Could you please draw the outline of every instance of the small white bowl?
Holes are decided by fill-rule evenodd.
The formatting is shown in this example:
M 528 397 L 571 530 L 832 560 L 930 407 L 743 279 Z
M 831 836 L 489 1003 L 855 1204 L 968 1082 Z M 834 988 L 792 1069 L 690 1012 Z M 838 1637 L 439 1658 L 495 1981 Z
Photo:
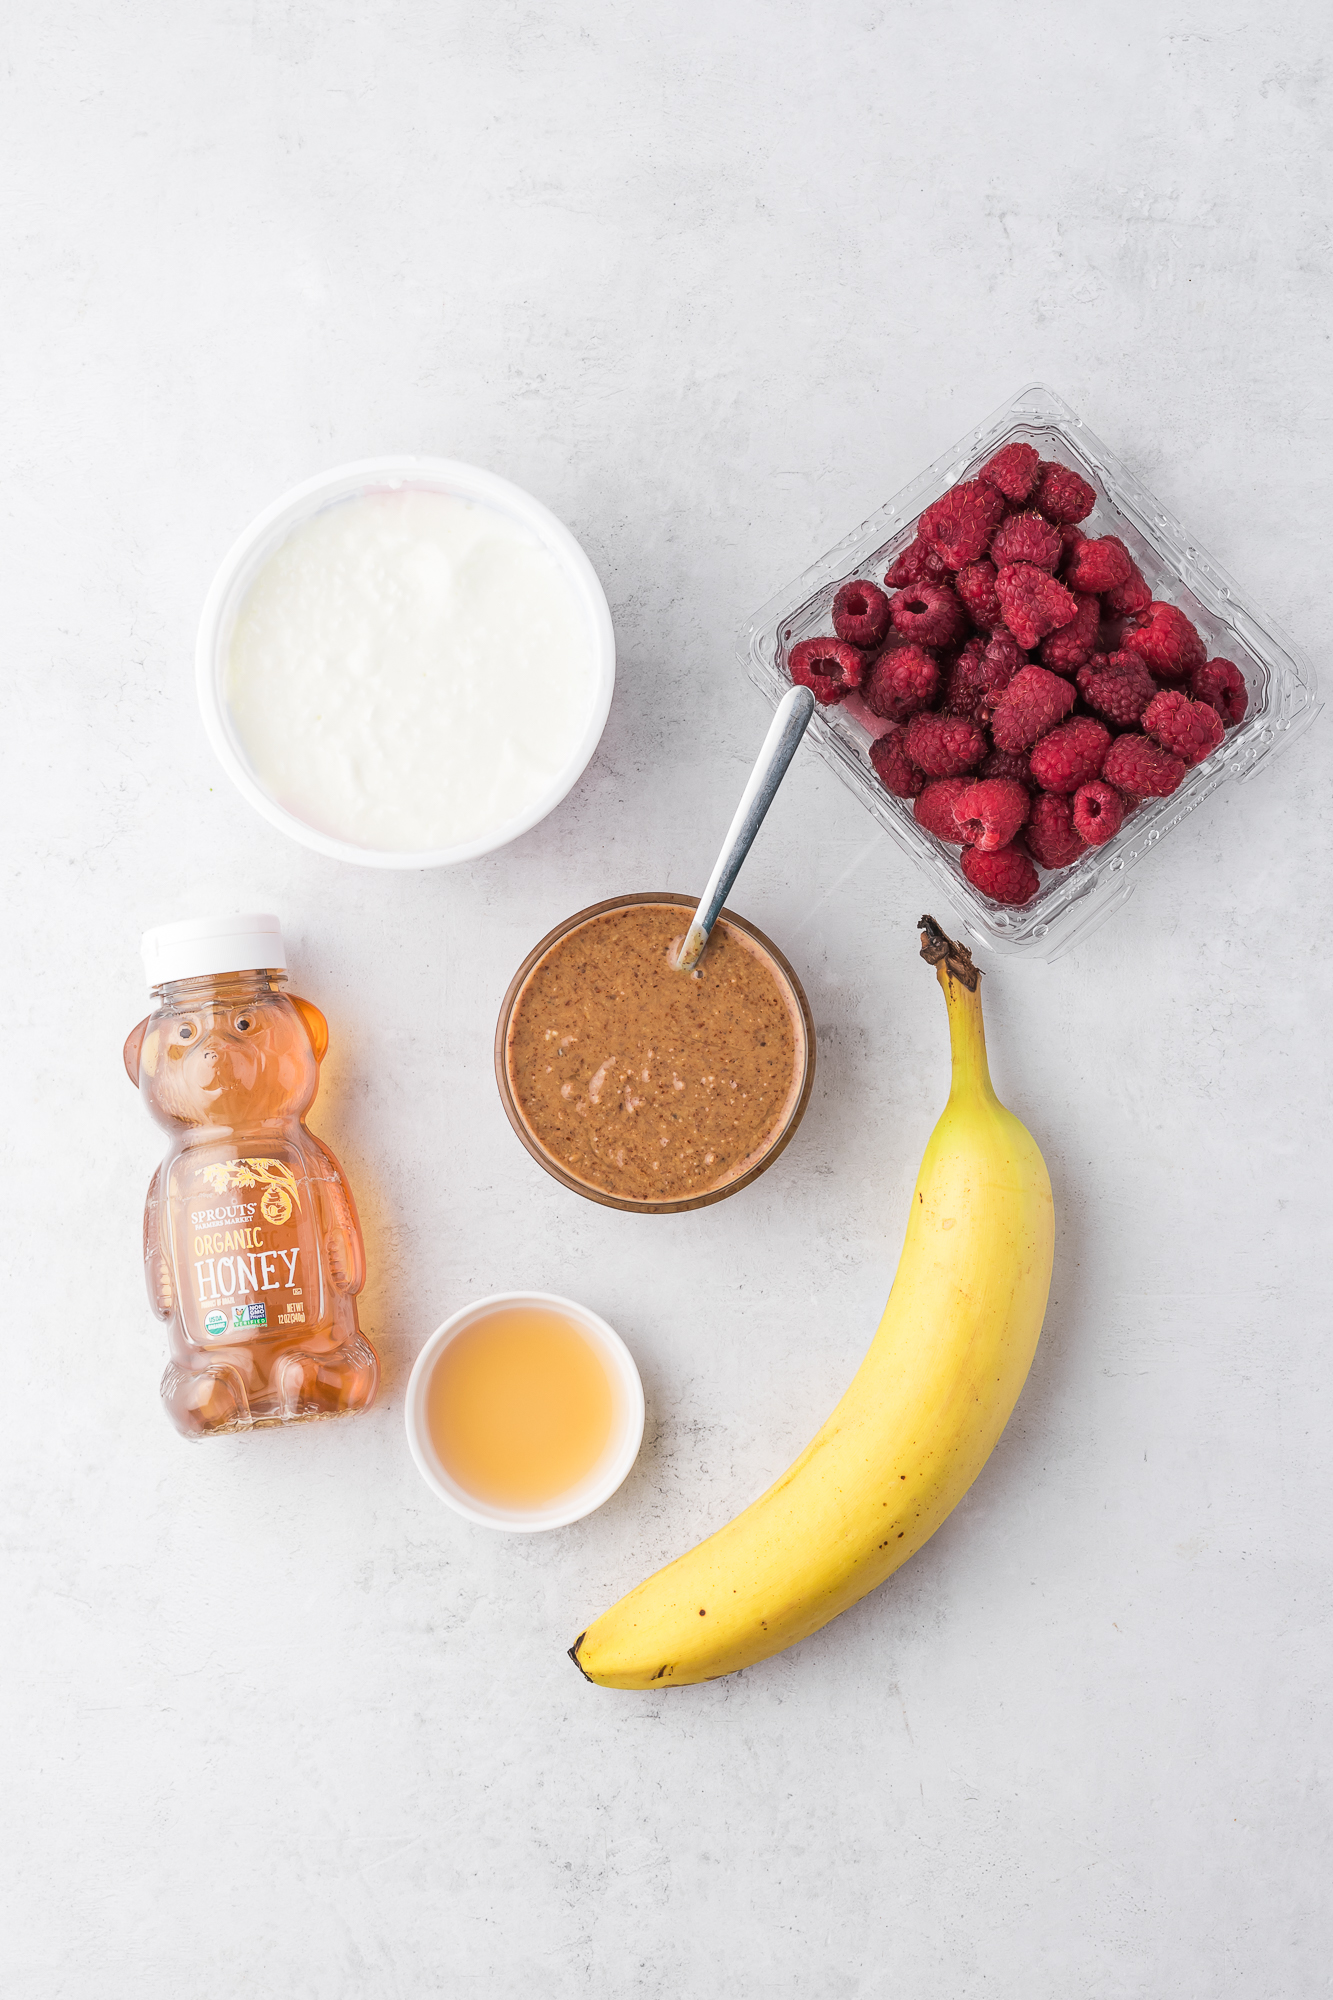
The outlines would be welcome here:
M 417 1357 L 406 1389 L 405 1416 L 408 1445 L 419 1473 L 438 1497 L 471 1522 L 508 1532 L 538 1532 L 570 1525 L 595 1511 L 620 1487 L 636 1460 L 643 1436 L 645 1409 L 642 1385 L 633 1357 L 617 1333 L 601 1318 L 574 1301 L 544 1292 L 518 1292 L 485 1298 L 457 1312 L 433 1333 Z M 528 1306 L 549 1309 L 572 1321 L 601 1353 L 612 1383 L 614 1404 L 611 1436 L 600 1460 L 580 1483 L 544 1508 L 523 1510 L 500 1508 L 477 1498 L 449 1475 L 434 1450 L 426 1418 L 427 1391 L 432 1373 L 443 1348 L 461 1332 L 498 1310 Z
M 590 561 L 569 530 L 530 494 L 496 475 L 458 461 L 393 454 L 346 464 L 310 479 L 277 499 L 252 522 L 227 554 L 212 583 L 202 611 L 196 646 L 196 690 L 209 740 L 226 773 L 250 805 L 287 836 L 331 858 L 389 870 L 434 867 L 475 859 L 504 845 L 531 829 L 561 802 L 585 770 L 602 735 L 615 686 L 615 640 L 607 599 Z M 522 813 L 480 837 L 448 847 L 417 851 L 375 850 L 325 834 L 282 806 L 257 779 L 239 741 L 221 686 L 239 607 L 262 565 L 299 525 L 331 505 L 368 492 L 418 488 L 485 504 L 528 527 L 556 559 L 584 610 L 589 625 L 597 687 L 585 730 L 566 763 L 543 794 Z

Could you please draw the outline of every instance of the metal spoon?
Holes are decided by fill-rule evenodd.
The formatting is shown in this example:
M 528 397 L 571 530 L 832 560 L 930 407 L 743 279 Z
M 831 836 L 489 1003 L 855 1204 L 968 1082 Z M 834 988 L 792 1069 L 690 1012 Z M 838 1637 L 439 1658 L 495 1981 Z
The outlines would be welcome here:
M 793 687 L 778 704 L 777 710 L 677 959 L 677 970 L 693 971 L 706 948 L 713 927 L 813 714 L 816 699 L 808 686 Z

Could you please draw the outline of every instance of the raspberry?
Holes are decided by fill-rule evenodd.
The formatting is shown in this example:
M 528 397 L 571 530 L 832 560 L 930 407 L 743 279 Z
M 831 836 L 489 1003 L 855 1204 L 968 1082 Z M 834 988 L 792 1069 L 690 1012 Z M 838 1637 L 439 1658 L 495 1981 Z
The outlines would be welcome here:
M 1038 513 L 1027 511 L 1010 515 L 996 531 L 991 544 L 990 558 L 998 568 L 1013 563 L 1029 563 L 1048 572 L 1054 571 L 1061 557 L 1061 538 L 1059 530 Z
M 1077 717 L 1042 736 L 1031 752 L 1029 761 L 1033 778 L 1044 791 L 1068 795 L 1099 774 L 1111 742 L 1110 732 L 1102 722 L 1090 717 Z
M 1186 680 L 1195 667 L 1205 663 L 1205 648 L 1197 631 L 1183 613 L 1169 603 L 1155 601 L 1149 605 L 1137 628 L 1125 635 L 1124 647 L 1141 654 L 1157 681 L 1175 685 Z
M 1073 798 L 1073 825 L 1078 834 L 1089 846 L 1099 846 L 1109 841 L 1119 830 L 1123 822 L 1125 809 L 1123 797 L 1113 787 L 1101 780 L 1093 780 L 1080 787 Z
M 1032 782 L 1028 758 L 1022 753 L 993 750 L 983 759 L 979 774 L 984 778 L 1012 779 L 1031 789 Z
M 942 581 L 950 574 L 948 567 L 918 535 L 917 539 L 896 558 L 883 579 L 891 588 L 899 588 L 921 581 Z
M 1192 700 L 1180 690 L 1165 690 L 1155 696 L 1144 712 L 1142 723 L 1143 730 L 1166 750 L 1179 757 L 1189 766 L 1202 762 L 1223 739 L 1224 725 L 1219 713 L 1208 702 Z
M 1068 716 L 1074 705 L 1075 693 L 1069 682 L 1041 667 L 1025 666 L 1016 673 L 1001 696 L 993 714 L 992 731 L 995 749 L 1007 751 L 1026 751 L 1044 734 Z
M 1121 651 L 1110 655 L 1095 655 L 1077 674 L 1077 684 L 1080 695 L 1089 707 L 1106 721 L 1119 728 L 1128 728 L 1137 724 L 1158 689 L 1138 654 Z
M 974 634 L 945 673 L 940 712 L 952 716 L 965 716 L 982 721 L 982 703 L 987 691 L 984 670 L 985 644 Z
M 1134 565 L 1123 543 L 1113 535 L 1094 539 L 1086 539 L 1074 548 L 1065 566 L 1064 579 L 1070 588 L 1079 593 L 1098 594 L 1112 590 L 1128 582 L 1133 574 Z
M 1220 714 L 1225 724 L 1234 725 L 1243 720 L 1249 703 L 1245 680 L 1239 669 L 1229 660 L 1218 658 L 1194 669 L 1190 678 L 1191 692 L 1197 700 L 1205 701 Z
M 980 480 L 994 487 L 1012 502 L 1021 502 L 1028 497 L 1037 481 L 1040 465 L 1039 453 L 1030 444 L 1015 442 L 1003 447 L 990 458 L 977 475 Z
M 865 667 L 864 657 L 854 647 L 836 639 L 819 638 L 801 642 L 792 649 L 789 660 L 790 675 L 795 684 L 809 686 L 820 704 L 829 705 L 839 702 L 850 691 L 860 687 Z
M 1043 868 L 1054 870 L 1070 865 L 1084 850 L 1085 844 L 1074 826 L 1072 804 L 1068 798 L 1043 792 L 1032 800 L 1029 820 L 1025 833 L 1025 842 L 1030 852 Z
M 886 648 L 870 666 L 863 691 L 863 698 L 873 714 L 899 722 L 932 705 L 937 696 L 940 677 L 938 663 L 932 655 L 918 644 Z
M 1040 467 L 1040 475 L 1033 497 L 1033 504 L 1048 519 L 1058 525 L 1067 525 L 1082 521 L 1092 510 L 1096 501 L 1095 489 L 1071 469 L 1058 462 L 1042 461 Z
M 1115 617 L 1137 613 L 1147 609 L 1152 599 L 1151 590 L 1138 567 L 1131 561 L 1130 574 L 1127 580 L 1115 586 L 1104 594 L 1104 606 L 1106 611 Z
M 975 634 L 958 656 L 946 678 L 944 699 L 940 705 L 942 712 L 952 715 L 967 715 L 984 725 L 989 723 L 998 699 L 1011 680 L 1017 665 L 1024 664 L 1024 657 L 1007 637 L 984 646 Z
M 984 558 L 962 568 L 955 578 L 955 590 L 976 624 L 989 629 L 1002 623 L 1002 615 L 995 589 L 996 570 L 992 562 Z
M 1064 524 L 1061 528 L 1061 568 L 1066 564 L 1074 552 L 1087 538 L 1083 530 L 1072 524 Z
M 1021 847 L 1005 846 L 993 851 L 982 851 L 973 845 L 963 849 L 962 870 L 968 881 L 992 901 L 1012 905 L 1024 905 L 1035 895 L 1040 885 L 1036 871 L 1028 855 Z
M 840 640 L 862 649 L 874 649 L 882 643 L 889 626 L 890 608 L 888 597 L 876 584 L 862 581 L 855 581 L 843 585 L 834 597 L 832 615 L 835 633 Z
M 1000 697 L 1007 688 L 1020 667 L 1026 664 L 1026 658 L 1010 637 L 1006 634 L 994 638 L 986 645 L 979 671 L 983 693 L 978 712 L 978 719 L 988 724 Z
M 1026 655 L 1009 632 L 1000 632 L 992 636 L 986 647 L 986 660 L 993 676 L 1003 675 L 1003 679 L 993 679 L 991 684 L 1002 690 L 1019 669 L 1029 663 Z
M 974 781 L 954 800 L 954 816 L 965 842 L 987 852 L 1006 846 L 1011 842 L 1028 817 L 1030 799 L 1025 786 L 1011 779 L 993 778 Z
M 920 538 L 954 571 L 984 556 L 992 534 L 1005 514 L 1004 499 L 994 488 L 976 481 L 957 484 L 924 512 L 919 523 Z
M 936 780 L 925 784 L 914 804 L 914 817 L 923 828 L 940 839 L 959 845 L 964 844 L 964 836 L 954 817 L 953 808 L 956 799 L 971 787 L 971 779 L 956 776 Z
M 1074 619 L 1062 628 L 1048 635 L 1040 644 L 1039 657 L 1044 665 L 1057 672 L 1072 674 L 1090 659 L 1096 647 L 1101 609 L 1098 598 L 1094 595 L 1078 594 L 1075 599 L 1077 607 Z
M 1043 636 L 1069 623 L 1076 616 L 1077 607 L 1074 597 L 1047 572 L 1028 564 L 1012 564 L 999 569 L 996 587 L 1006 625 L 1018 644 L 1025 649 L 1035 646 Z
M 1101 774 L 1107 783 L 1136 798 L 1169 796 L 1179 785 L 1184 776 L 1186 767 L 1182 761 L 1135 731 L 1117 737 L 1108 751 Z
M 869 757 L 875 771 L 888 791 L 901 798 L 914 798 L 922 789 L 926 781 L 924 775 L 912 765 L 903 747 L 901 730 L 895 730 L 873 741 L 869 750 Z
M 905 750 L 911 761 L 929 777 L 955 777 L 976 768 L 988 747 L 983 731 L 976 723 L 966 718 L 951 718 L 938 715 L 918 714 L 912 717 L 905 732 Z
M 921 582 L 901 590 L 889 602 L 889 614 L 894 628 L 902 637 L 928 647 L 945 648 L 959 642 L 968 628 L 967 612 L 952 589 L 944 585 Z

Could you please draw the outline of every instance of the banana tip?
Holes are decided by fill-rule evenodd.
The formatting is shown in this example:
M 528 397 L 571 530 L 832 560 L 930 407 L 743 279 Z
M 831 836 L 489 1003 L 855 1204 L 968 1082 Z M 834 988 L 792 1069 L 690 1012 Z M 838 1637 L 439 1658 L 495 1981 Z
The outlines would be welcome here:
M 949 938 L 932 916 L 924 914 L 918 921 L 918 928 L 922 933 L 920 955 L 928 963 L 936 967 L 943 963 L 947 972 L 970 991 L 975 992 L 981 976 L 980 969 L 974 965 L 970 949 Z
M 586 1631 L 580 1634 L 573 1645 L 567 1650 L 568 1656 L 574 1663 L 589 1684 L 595 1684 L 582 1666 L 579 1656 L 579 1650 L 586 1636 Z

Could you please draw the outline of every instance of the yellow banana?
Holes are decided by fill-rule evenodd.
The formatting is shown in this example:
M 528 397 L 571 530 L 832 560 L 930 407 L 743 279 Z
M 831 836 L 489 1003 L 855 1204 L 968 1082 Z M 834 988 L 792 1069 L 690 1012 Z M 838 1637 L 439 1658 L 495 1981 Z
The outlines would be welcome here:
M 641 1689 L 701 1682 L 752 1665 L 810 1635 L 884 1581 L 928 1539 L 971 1486 L 997 1442 L 1027 1376 L 1045 1313 L 1053 1257 L 1053 1204 L 1046 1166 L 1031 1135 L 995 1096 L 987 1066 L 978 973 L 967 950 L 952 943 L 929 917 L 921 919 L 923 957 L 934 964 L 947 1003 L 952 1061 L 951 1094 L 924 1153 L 896 1278 L 874 1341 L 842 1400 L 807 1449 L 769 1490 L 716 1534 L 639 1585 L 580 1635 L 570 1654 L 590 1681 L 606 1687 Z

